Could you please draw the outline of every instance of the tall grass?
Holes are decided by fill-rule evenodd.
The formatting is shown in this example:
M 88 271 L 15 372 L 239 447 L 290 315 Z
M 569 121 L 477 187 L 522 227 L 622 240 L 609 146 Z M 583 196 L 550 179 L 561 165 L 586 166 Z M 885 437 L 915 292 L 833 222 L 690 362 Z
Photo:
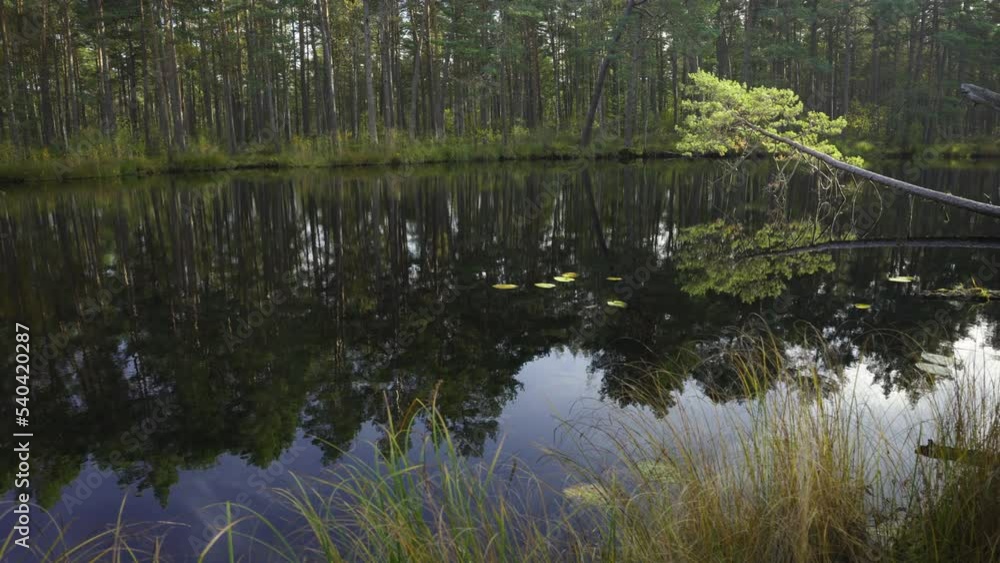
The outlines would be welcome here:
M 364 141 L 344 139 L 337 145 L 328 137 L 293 138 L 276 146 L 272 143 L 251 143 L 240 147 L 231 155 L 222 144 L 205 138 L 192 138 L 187 149 L 168 156 L 162 148 L 155 154 L 147 154 L 141 143 L 122 139 L 106 140 L 91 133 L 81 142 L 74 142 L 60 152 L 46 149 L 18 150 L 8 144 L 0 144 L 0 182 L 57 181 L 76 179 L 136 176 L 163 173 L 218 171 L 237 169 L 359 166 L 521 160 L 562 160 L 584 158 L 612 158 L 622 156 L 624 145 L 619 137 L 599 137 L 589 149 L 580 149 L 577 135 L 570 132 L 534 131 L 518 128 L 505 143 L 496 136 L 472 136 L 412 140 L 396 131 L 377 146 Z M 673 138 L 657 137 L 651 143 L 628 151 L 631 156 L 669 153 L 673 147 Z
M 349 452 L 328 475 L 294 478 L 292 487 L 276 490 L 292 521 L 273 521 L 249 508 L 226 505 L 227 521 L 203 550 L 202 561 L 246 560 L 249 545 L 266 555 L 263 560 L 432 562 L 469 561 L 678 561 L 683 562 L 1000 561 L 1000 464 L 1000 380 L 986 367 L 968 366 L 931 405 L 927 419 L 900 420 L 871 405 L 843 370 L 817 367 L 833 363 L 824 358 L 790 361 L 776 337 L 746 337 L 726 354 L 725 363 L 738 377 L 740 401 L 721 405 L 688 396 L 681 402 L 671 386 L 654 384 L 683 374 L 656 372 L 634 389 L 638 406 L 593 405 L 566 418 L 563 428 L 573 441 L 544 453 L 567 470 L 567 482 L 547 483 L 496 449 L 494 456 L 479 461 L 462 457 L 432 397 L 389 419 L 368 457 Z M 948 446 L 946 460 L 918 456 L 913 447 L 928 436 Z M 91 541 L 111 545 L 101 561 L 126 552 L 117 533 Z M 43 561 L 72 561 L 73 557 L 53 556 Z

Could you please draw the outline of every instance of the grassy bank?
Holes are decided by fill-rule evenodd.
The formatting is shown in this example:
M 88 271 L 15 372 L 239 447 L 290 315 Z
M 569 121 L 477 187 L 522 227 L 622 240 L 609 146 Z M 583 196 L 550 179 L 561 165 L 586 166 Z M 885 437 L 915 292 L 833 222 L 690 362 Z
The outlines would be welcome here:
M 668 135 L 648 138 L 627 150 L 620 137 L 598 137 L 590 147 L 581 150 L 576 135 L 549 131 L 533 132 L 518 130 L 506 144 L 493 137 L 478 139 L 450 138 L 443 140 L 422 139 L 413 141 L 399 136 L 380 146 L 348 141 L 335 146 L 326 138 L 294 139 L 278 148 L 268 145 L 248 145 L 232 155 L 215 143 L 204 141 L 194 142 L 186 151 L 172 155 L 149 156 L 144 146 L 127 138 L 107 140 L 95 135 L 84 136 L 70 145 L 73 149 L 61 152 L 34 150 L 27 153 L 16 151 L 11 146 L 0 146 L 0 184 L 136 177 L 160 174 L 255 169 L 320 168 L 352 166 L 406 165 L 413 164 L 505 161 L 660 158 L 680 156 L 675 149 L 676 138 Z M 845 154 L 858 155 L 870 160 L 899 158 L 919 159 L 923 162 L 946 164 L 950 162 L 1000 158 L 1000 140 L 981 139 L 917 147 L 887 148 L 892 145 L 845 138 L 837 144 Z
M 872 141 L 854 138 L 847 138 L 837 143 L 844 154 L 861 156 L 867 161 L 888 159 L 899 160 L 911 160 L 932 165 L 945 165 L 956 162 L 1000 159 L 1000 139 L 993 137 L 986 137 L 937 142 L 928 144 L 902 146 L 889 142 Z
M 22 154 L 0 146 L 0 183 L 15 183 L 143 176 L 157 174 L 254 169 L 315 168 L 466 162 L 631 158 L 676 156 L 671 139 L 659 139 L 654 143 L 627 149 L 620 138 L 597 139 L 588 149 L 581 149 L 575 136 L 565 134 L 520 132 L 505 144 L 498 139 L 467 139 L 453 138 L 441 140 L 397 138 L 380 145 L 350 142 L 334 146 L 329 139 L 295 139 L 279 148 L 263 145 L 248 146 L 232 154 L 211 142 L 196 142 L 184 152 L 172 155 L 147 156 L 142 149 L 124 142 L 94 140 L 78 143 L 75 149 L 57 154 L 45 150 Z
M 924 428 L 906 427 L 901 437 L 897 419 L 888 420 L 851 389 L 833 390 L 846 379 L 809 367 L 787 365 L 772 339 L 763 337 L 727 358 L 746 400 L 736 409 L 677 402 L 675 395 L 647 382 L 635 391 L 646 408 L 596 408 L 566 421 L 567 435 L 575 436 L 572 449 L 546 452 L 551 462 L 563 464 L 569 476 L 562 484 L 545 483 L 501 453 L 478 463 L 462 457 L 433 401 L 412 404 L 382 428 L 382 438 L 372 446 L 374 462 L 346 453 L 336 474 L 296 478 L 294 487 L 275 491 L 290 516 L 271 521 L 249 507 L 231 503 L 214 509 L 225 516 L 212 533 L 199 539 L 202 561 L 247 560 L 247 545 L 275 561 L 541 561 L 758 561 L 762 562 L 845 561 L 998 561 L 1000 554 L 1000 383 L 990 372 L 968 365 L 934 403 Z M 40 561 L 157 561 L 164 541 L 188 541 L 194 532 L 181 530 L 163 540 L 145 528 L 125 526 L 122 519 L 116 527 L 82 544 L 41 554 Z M 913 444 L 930 436 L 947 446 L 915 453 Z M 651 379 L 675 377 L 668 373 L 654 373 Z M 0 559 L 12 548 L 3 546 Z

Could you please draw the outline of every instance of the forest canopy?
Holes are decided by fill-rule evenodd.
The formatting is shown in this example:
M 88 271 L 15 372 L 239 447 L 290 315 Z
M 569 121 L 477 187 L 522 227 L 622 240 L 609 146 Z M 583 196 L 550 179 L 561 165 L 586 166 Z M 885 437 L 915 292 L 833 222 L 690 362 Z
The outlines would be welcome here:
M 122 154 L 165 154 L 209 146 L 231 153 L 253 150 L 279 151 L 302 142 L 381 144 L 410 139 L 465 140 L 474 143 L 505 143 L 528 134 L 579 135 L 603 59 L 611 62 L 596 112 L 596 137 L 650 145 L 668 139 L 683 118 L 682 89 L 704 70 L 745 85 L 784 88 L 799 93 L 803 109 L 846 119 L 847 130 L 860 138 L 901 146 L 996 133 L 998 113 L 965 102 L 958 87 L 965 81 L 996 90 L 1000 75 L 1000 29 L 995 24 L 996 4 L 988 0 L 797 0 L 650 0 L 627 11 L 620 2 L 509 0 L 234 0 L 209 2 L 202 0 L 1 0 L 0 5 L 0 160 L 64 152 L 98 144 Z

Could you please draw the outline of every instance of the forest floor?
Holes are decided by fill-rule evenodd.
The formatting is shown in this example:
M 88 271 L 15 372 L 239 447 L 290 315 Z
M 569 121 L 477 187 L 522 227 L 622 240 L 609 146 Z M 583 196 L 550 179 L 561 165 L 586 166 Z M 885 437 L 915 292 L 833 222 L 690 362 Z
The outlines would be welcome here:
M 190 172 L 204 172 L 251 169 L 323 168 L 347 166 L 389 166 L 442 163 L 506 161 L 644 159 L 680 158 L 684 156 L 675 149 L 675 138 L 664 137 L 639 143 L 628 149 L 620 137 L 599 138 L 587 149 L 580 148 L 575 136 L 541 133 L 519 135 L 505 144 L 498 139 L 478 140 L 455 138 L 440 141 L 399 139 L 381 145 L 353 142 L 333 146 L 328 139 L 295 139 L 279 148 L 268 145 L 249 146 L 233 154 L 210 142 L 197 142 L 181 153 L 172 155 L 146 156 L 139 146 L 126 142 L 79 142 L 76 149 L 59 154 L 40 149 L 24 155 L 0 146 L 0 184 L 119 178 Z M 838 143 L 846 154 L 860 155 L 867 160 L 894 159 L 916 159 L 930 165 L 1000 158 L 1000 140 L 987 138 L 957 141 L 905 148 L 885 148 L 886 144 L 847 139 Z M 713 157 L 717 155 L 695 155 L 702 157 Z

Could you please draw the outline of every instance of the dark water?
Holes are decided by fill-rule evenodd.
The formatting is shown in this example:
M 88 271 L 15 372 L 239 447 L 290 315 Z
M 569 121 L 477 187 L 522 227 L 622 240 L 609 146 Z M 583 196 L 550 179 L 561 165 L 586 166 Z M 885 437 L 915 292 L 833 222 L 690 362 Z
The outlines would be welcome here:
M 287 485 L 290 473 L 315 474 L 337 465 L 341 450 L 380 437 L 379 425 L 438 388 L 438 404 L 463 454 L 488 456 L 504 438 L 504 452 L 524 458 L 550 481 L 562 477 L 559 468 L 538 461 L 537 446 L 554 441 L 557 419 L 584 399 L 631 404 L 653 365 L 672 363 L 691 377 L 676 379 L 678 402 L 696 396 L 721 406 L 741 397 L 732 373 L 716 356 L 738 328 L 765 325 L 792 350 L 810 330 L 824 336 L 832 359 L 847 366 L 863 360 L 873 394 L 916 402 L 932 387 L 919 367 L 920 349 L 947 353 L 961 343 L 993 354 L 1000 345 L 1000 306 L 929 298 L 919 292 L 963 284 L 1000 289 L 1000 222 L 872 189 L 842 189 L 799 174 L 785 190 L 770 163 L 672 162 L 627 165 L 542 164 L 170 177 L 123 183 L 12 187 L 0 199 L 0 315 L 5 373 L 13 373 L 13 322 L 31 326 L 32 494 L 67 531 L 68 543 L 98 533 L 116 520 L 124 496 L 126 520 L 183 523 L 166 544 L 169 552 L 184 560 L 221 512 L 211 504 L 232 500 L 264 512 L 274 509 L 270 487 Z M 889 169 L 919 183 L 975 198 L 999 194 L 1000 168 L 956 170 Z M 1 385 L 0 419 L 14 420 L 13 381 L 8 376 Z M 1 489 L 9 489 L 17 471 L 12 454 L 0 458 Z M 45 543 L 47 521 L 37 517 L 35 542 Z M 551 281 L 567 270 L 580 274 L 572 284 Z M 889 275 L 915 276 L 914 284 L 888 283 Z M 5 431 L 0 448 L 10 453 L 14 439 Z M 522 286 L 509 292 L 491 288 L 499 282 Z M 534 288 L 536 282 L 555 282 L 554 289 Z

